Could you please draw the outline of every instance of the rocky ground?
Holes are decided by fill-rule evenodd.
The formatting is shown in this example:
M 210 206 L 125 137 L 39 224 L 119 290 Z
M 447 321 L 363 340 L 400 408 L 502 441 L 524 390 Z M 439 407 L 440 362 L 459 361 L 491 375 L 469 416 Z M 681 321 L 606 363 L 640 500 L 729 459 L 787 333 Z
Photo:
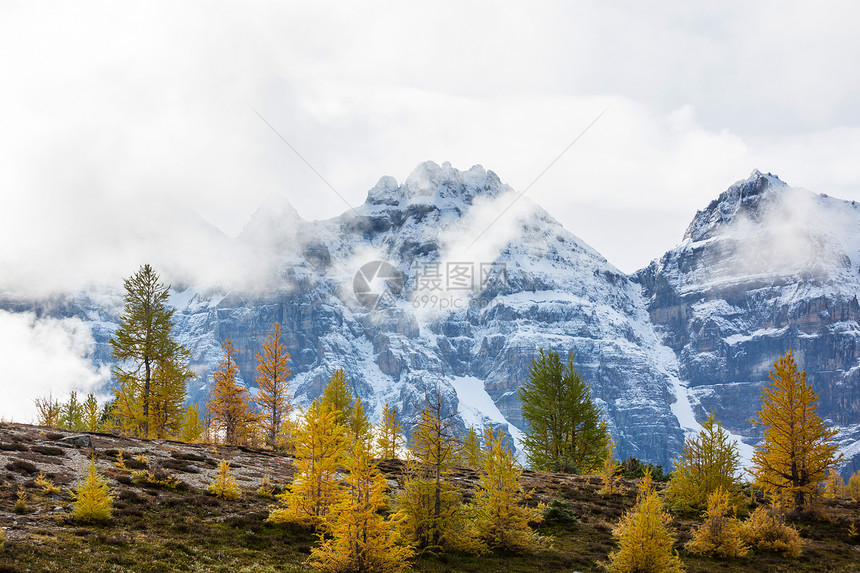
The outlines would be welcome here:
M 275 499 L 256 492 L 265 478 L 279 490 L 291 480 L 293 468 L 291 457 L 261 450 L 155 440 L 145 440 L 98 433 L 84 434 L 18 424 L 0 424 L 0 524 L 5 538 L 0 553 L 0 572 L 16 571 L 311 571 L 305 562 L 317 537 L 308 531 L 264 521 Z M 634 504 L 635 481 L 624 480 L 625 494 L 601 496 L 599 478 L 525 471 L 521 483 L 534 493 L 532 503 L 543 502 L 553 508 L 538 531 L 551 539 L 551 546 L 535 555 L 423 555 L 414 564 L 415 571 L 569 571 L 596 572 L 614 546 L 611 531 L 625 510 Z M 770 571 L 860 572 L 860 536 L 850 534 L 851 523 L 860 531 L 860 508 L 856 501 L 826 500 L 817 515 L 794 519 L 805 540 L 804 555 L 796 560 L 766 553 L 728 561 L 704 559 L 685 553 L 683 546 L 697 522 L 694 517 L 677 516 L 672 525 L 679 541 L 676 546 L 689 572 L 734 571 L 760 573 Z M 95 456 L 99 471 L 108 477 L 115 496 L 113 519 L 105 525 L 89 526 L 72 520 L 70 491 L 83 476 L 90 458 Z M 237 501 L 219 500 L 205 492 L 223 458 L 228 461 L 244 495 Z M 128 469 L 148 467 L 155 472 L 172 475 L 179 482 L 176 488 L 140 483 L 115 466 L 121 452 Z M 479 473 L 462 467 L 450 477 L 463 487 L 465 499 L 472 496 Z M 392 460 L 379 462 L 392 490 L 402 481 L 403 464 Z M 59 494 L 44 495 L 34 482 L 40 472 L 62 487 Z M 19 490 L 26 493 L 23 512 L 15 510 Z

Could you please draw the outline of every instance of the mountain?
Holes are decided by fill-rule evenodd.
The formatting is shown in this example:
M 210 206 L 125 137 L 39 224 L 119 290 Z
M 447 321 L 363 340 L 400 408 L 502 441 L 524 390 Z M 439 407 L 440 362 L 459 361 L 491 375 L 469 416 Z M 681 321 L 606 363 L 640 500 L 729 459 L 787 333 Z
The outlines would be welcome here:
M 490 424 L 507 429 L 517 445 L 524 427 L 516 391 L 540 347 L 571 354 L 606 416 L 621 458 L 631 456 L 669 466 L 680 450 L 684 435 L 711 410 L 740 441 L 746 458 L 760 436 L 749 423 L 760 403 L 760 389 L 774 360 L 790 347 L 821 397 L 820 414 L 840 431 L 841 446 L 853 472 L 860 457 L 860 420 L 857 292 L 860 280 L 860 206 L 788 186 L 773 175 L 756 172 L 729 188 L 694 218 L 680 244 L 632 276 L 621 272 L 557 221 L 478 165 L 465 171 L 427 161 L 402 182 L 383 176 L 359 206 L 326 221 L 304 221 L 286 200 L 270 200 L 256 212 L 238 238 L 224 248 L 241 270 L 229 288 L 186 282 L 172 293 L 178 340 L 192 351 L 192 366 L 200 377 L 190 390 L 191 400 L 205 401 L 211 374 L 222 358 L 221 343 L 229 338 L 240 351 L 237 361 L 243 383 L 254 391 L 256 356 L 273 324 L 280 321 L 293 369 L 291 388 L 298 404 L 307 404 L 321 393 L 334 369 L 341 368 L 375 420 L 388 401 L 407 423 L 423 406 L 427 392 L 438 392 L 461 426 Z M 0 300 L 0 308 L 60 317 L 77 316 L 91 325 L 96 344 L 93 361 L 109 362 L 109 339 L 123 302 L 117 290 L 82 293 L 48 301 Z
M 789 349 L 819 395 L 819 415 L 840 431 L 839 438 L 851 472 L 857 470 L 860 459 L 860 307 L 857 296 L 860 285 L 860 205 L 788 186 L 774 175 L 754 171 L 748 179 L 736 183 L 695 216 L 679 245 L 635 275 L 643 286 L 651 319 L 664 341 L 678 356 L 680 377 L 685 381 L 699 420 L 712 410 L 727 428 L 754 444 L 762 434 L 749 423 L 760 406 L 760 391 L 775 360 Z

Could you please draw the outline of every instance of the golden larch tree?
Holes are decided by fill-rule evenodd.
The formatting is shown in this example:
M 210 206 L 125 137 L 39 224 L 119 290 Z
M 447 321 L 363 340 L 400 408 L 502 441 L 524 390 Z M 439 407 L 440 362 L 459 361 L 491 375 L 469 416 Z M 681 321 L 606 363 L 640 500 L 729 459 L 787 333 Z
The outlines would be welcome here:
M 483 459 L 483 455 L 480 438 L 474 427 L 470 426 L 465 435 L 460 446 L 458 460 L 460 464 L 470 468 L 476 469 L 482 466 Z
M 398 420 L 397 413 L 397 409 L 392 407 L 386 402 L 384 406 L 381 419 L 376 430 L 377 438 L 376 443 L 378 456 L 383 459 L 396 459 L 399 445 L 403 442 L 403 429 Z
M 332 411 L 336 412 L 336 422 L 341 425 L 346 426 L 353 408 L 353 395 L 349 388 L 343 369 L 338 369 L 332 375 L 320 399 L 322 405 Z
M 187 392 L 187 384 L 195 375 L 183 360 L 172 359 L 156 363 L 152 373 L 148 428 L 150 436 L 158 439 L 173 438 L 179 434 L 184 414 L 184 408 Z
M 288 389 L 288 380 L 292 372 L 289 364 L 290 356 L 285 347 L 280 341 L 281 335 L 281 323 L 276 323 L 271 334 L 266 337 L 263 347 L 263 352 L 257 355 L 257 381 L 259 388 L 259 392 L 255 401 L 262 414 L 262 423 L 268 445 L 275 446 L 276 438 L 282 427 L 283 421 L 288 418 L 292 409 L 292 404 Z
M 82 419 L 85 431 L 94 432 L 98 431 L 100 424 L 100 416 L 101 412 L 97 400 L 93 394 L 89 393 L 83 404 L 83 414 Z
M 603 564 L 604 568 L 611 573 L 681 573 L 684 569 L 679 558 L 673 550 L 674 538 L 668 529 L 670 518 L 664 511 L 658 494 L 651 486 L 650 468 L 640 482 L 640 490 L 636 505 L 625 513 L 612 533 L 618 543 L 618 549 L 610 554 L 608 563 Z
M 347 444 L 344 427 L 337 423 L 337 411 L 332 411 L 315 400 L 304 414 L 302 423 L 296 430 L 294 441 L 295 451 L 295 471 L 292 484 L 286 492 L 277 496 L 282 506 L 271 511 L 268 520 L 277 523 L 292 522 L 316 528 L 325 525 L 331 505 L 335 502 L 338 490 L 338 469 Z
M 762 407 L 753 423 L 764 427 L 764 440 L 756 446 L 752 461 L 752 474 L 762 489 L 802 510 L 810 499 L 819 494 L 819 483 L 825 481 L 827 470 L 838 462 L 837 445 L 832 441 L 838 431 L 826 427 L 816 412 L 818 395 L 813 392 L 811 384 L 807 383 L 805 372 L 799 372 L 790 350 L 778 359 L 769 375 L 771 382 L 762 391 Z
M 386 506 L 385 492 L 386 486 L 384 478 L 373 463 L 366 442 L 354 439 L 344 460 L 348 474 L 335 502 L 330 509 L 330 537 L 312 551 L 310 558 L 314 567 L 324 572 L 358 572 L 393 573 L 408 569 L 408 561 L 413 553 L 411 548 L 400 545 L 395 521 L 383 516 L 380 511 Z
M 350 442 L 360 442 L 369 448 L 372 441 L 372 426 L 366 414 L 360 398 L 357 397 L 353 402 L 352 407 L 347 420 L 346 430 L 347 438 Z
M 56 427 L 59 421 L 60 411 L 60 404 L 58 400 L 54 398 L 50 392 L 47 396 L 40 398 L 36 398 L 34 402 L 38 413 L 38 424 L 41 426 Z
M 707 507 L 709 498 L 716 489 L 723 488 L 733 499 L 733 506 L 737 507 L 739 500 L 736 491 L 739 487 L 740 458 L 737 445 L 729 434 L 715 418 L 715 413 L 711 412 L 698 434 L 686 438 L 680 458 L 676 461 L 673 476 L 664 494 L 668 506 L 674 509 L 687 510 L 701 510 Z
M 101 477 L 97 472 L 94 456 L 90 461 L 87 476 L 76 489 L 75 493 L 76 499 L 73 505 L 72 517 L 83 522 L 92 522 L 105 521 L 111 519 L 111 513 L 113 497 L 111 493 L 106 479 Z
M 200 440 L 205 430 L 204 425 L 201 419 L 199 407 L 197 404 L 192 404 L 185 409 L 180 428 L 180 439 L 185 442 L 189 443 L 193 443 Z
M 437 387 L 435 392 L 425 398 L 426 404 L 413 431 L 410 449 L 410 474 L 397 499 L 398 516 L 401 521 L 401 528 L 404 538 L 423 549 L 438 549 L 459 548 L 466 539 L 464 512 L 460 494 L 457 488 L 446 479 L 450 467 L 456 460 L 457 447 L 453 426 L 453 415 L 445 413 L 443 401 Z
M 473 503 L 476 516 L 473 524 L 474 532 L 479 542 L 490 549 L 522 553 L 536 550 L 542 546 L 543 540 L 529 526 L 529 522 L 538 523 L 542 520 L 542 507 L 527 508 L 523 503 L 531 496 L 522 491 L 519 482 L 522 471 L 515 459 L 512 451 L 504 445 L 505 433 L 495 431 L 489 426 L 483 431 L 484 453 L 482 457 L 480 484 Z
M 251 408 L 248 390 L 237 383 L 236 378 L 238 371 L 235 361 L 235 355 L 237 351 L 233 349 L 232 341 L 228 339 L 223 344 L 225 356 L 218 368 L 213 374 L 214 383 L 212 387 L 208 406 L 210 417 L 210 426 L 214 429 L 216 437 L 223 437 L 225 444 L 240 444 L 246 441 L 252 426 L 257 422 L 257 417 Z
M 746 555 L 749 551 L 742 541 L 740 521 L 732 515 L 733 511 L 730 506 L 730 496 L 728 491 L 722 487 L 718 487 L 710 495 L 704 521 L 693 533 L 693 539 L 684 546 L 688 551 L 701 555 L 716 557 L 741 557 Z

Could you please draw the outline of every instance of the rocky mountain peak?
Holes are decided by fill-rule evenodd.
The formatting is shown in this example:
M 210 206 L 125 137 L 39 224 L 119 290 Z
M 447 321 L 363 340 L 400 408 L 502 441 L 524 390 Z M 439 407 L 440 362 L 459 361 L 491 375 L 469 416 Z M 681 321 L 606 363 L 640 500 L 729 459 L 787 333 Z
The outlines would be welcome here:
M 388 176 L 382 177 L 376 185 L 369 191 L 366 203 L 372 205 L 385 205 L 394 206 L 421 203 L 429 203 L 440 207 L 451 206 L 470 205 L 476 196 L 494 197 L 511 188 L 501 182 L 499 178 L 494 172 L 485 170 L 481 165 L 475 165 L 464 172 L 455 168 L 448 162 L 444 162 L 441 166 L 432 161 L 427 161 L 418 165 L 400 186 L 393 177 Z
M 763 174 L 755 168 L 748 178 L 736 182 L 703 210 L 698 211 L 685 233 L 684 238 L 700 241 L 711 237 L 727 224 L 733 221 L 742 213 L 752 221 L 758 221 L 769 205 L 777 202 L 789 187 L 777 176 L 770 173 Z

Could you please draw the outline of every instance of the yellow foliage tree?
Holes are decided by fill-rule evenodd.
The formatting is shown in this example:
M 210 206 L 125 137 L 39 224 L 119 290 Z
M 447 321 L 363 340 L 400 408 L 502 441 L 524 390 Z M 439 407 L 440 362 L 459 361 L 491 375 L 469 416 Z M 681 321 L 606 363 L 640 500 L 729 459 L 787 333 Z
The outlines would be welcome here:
M 187 384 L 195 375 L 183 360 L 172 359 L 156 363 L 152 375 L 148 425 L 150 436 L 160 439 L 176 437 L 180 431 L 183 418 Z
M 603 482 L 603 486 L 598 493 L 605 495 L 610 495 L 620 493 L 621 489 L 619 485 L 620 479 L 618 472 L 620 465 L 614 458 L 614 450 L 615 444 L 611 437 L 608 442 L 608 454 L 599 473 Z
M 330 508 L 336 499 L 338 488 L 337 470 L 347 443 L 343 426 L 336 422 L 338 411 L 332 411 L 315 400 L 304 414 L 303 423 L 297 428 L 294 440 L 295 450 L 295 471 L 293 481 L 288 491 L 277 496 L 282 506 L 271 511 L 268 520 L 276 523 L 293 522 L 316 528 L 325 525 Z
M 664 496 L 669 507 L 684 510 L 701 510 L 708 506 L 709 496 L 720 487 L 730 493 L 739 486 L 737 475 L 740 469 L 740 458 L 737 446 L 730 436 L 715 419 L 715 413 L 711 412 L 697 435 L 689 437 L 684 442 L 682 454 L 675 464 L 675 470 Z M 735 508 L 740 504 L 739 496 L 731 495 Z
M 480 439 L 477 432 L 474 427 L 470 427 L 467 431 L 459 450 L 458 462 L 470 468 L 477 468 L 481 467 L 483 460 L 483 456 Z
M 219 465 L 219 469 L 214 481 L 208 485 L 207 489 L 210 493 L 219 498 L 229 500 L 234 500 L 239 498 L 241 493 L 234 479 L 230 473 L 230 464 L 226 460 L 222 459 Z
M 480 487 L 475 496 L 474 507 L 476 516 L 473 523 L 474 532 L 478 540 L 487 547 L 493 550 L 502 550 L 520 553 L 535 551 L 543 545 L 543 539 L 530 528 L 529 523 L 539 523 L 542 519 L 542 507 L 530 508 L 522 504 L 531 496 L 523 492 L 519 484 L 519 478 L 522 472 L 515 459 L 512 451 L 503 444 L 505 434 L 501 432 L 495 433 L 491 427 L 485 427 L 483 439 L 485 450 L 482 457 Z
M 354 397 L 348 386 L 348 382 L 342 369 L 338 369 L 333 374 L 321 397 L 320 401 L 322 405 L 332 411 L 336 412 L 336 422 L 343 426 L 349 425 L 349 417 L 352 411 Z
M 54 399 L 50 392 L 48 395 L 42 398 L 36 398 L 35 403 L 38 413 L 38 423 L 40 426 L 55 427 L 58 425 L 60 413 L 60 404 L 58 400 Z
M 860 500 L 860 469 L 849 478 L 848 483 L 846 487 L 846 495 L 851 498 L 855 500 Z
M 100 416 L 101 412 L 96 399 L 92 393 L 89 393 L 83 405 L 83 415 L 82 419 L 85 430 L 89 432 L 95 432 L 99 430 L 100 424 Z
M 827 469 L 838 462 L 837 445 L 832 441 L 838 431 L 827 428 L 816 413 L 818 397 L 807 382 L 805 372 L 798 371 L 790 349 L 786 354 L 778 359 L 769 375 L 771 382 L 762 392 L 762 407 L 753 423 L 764 427 L 764 440 L 757 445 L 752 460 L 752 474 L 764 490 L 776 496 L 789 495 L 795 508 L 803 509 L 810 498 L 818 495 L 820 482 L 824 481 Z
M 190 443 L 194 443 L 200 440 L 203 435 L 205 429 L 200 416 L 199 408 L 197 404 L 192 404 L 186 408 L 182 420 L 180 427 L 180 439 L 185 442 Z
M 395 521 L 384 518 L 380 511 L 385 505 L 385 480 L 371 460 L 366 444 L 360 440 L 354 440 L 345 461 L 348 474 L 344 486 L 337 495 L 337 500 L 330 508 L 330 537 L 312 551 L 310 558 L 314 567 L 325 572 L 358 572 L 393 573 L 408 569 L 408 561 L 413 553 L 411 549 L 400 545 Z
M 673 549 L 674 539 L 668 528 L 671 519 L 663 510 L 661 502 L 656 491 L 651 488 L 651 471 L 647 469 L 640 485 L 640 491 L 636 505 L 625 513 L 612 533 L 618 542 L 618 550 L 609 554 L 609 561 L 602 566 L 611 573 L 678 573 L 685 570 Z
M 275 446 L 277 435 L 281 429 L 284 420 L 288 418 L 292 408 L 292 404 L 288 389 L 288 380 L 291 374 L 291 369 L 289 365 L 290 356 L 285 347 L 280 341 L 281 333 L 281 324 L 276 322 L 272 333 L 265 338 L 263 349 L 263 353 L 257 355 L 257 379 L 259 390 L 256 402 L 262 414 L 262 423 L 268 445 Z
M 246 443 L 257 418 L 250 405 L 248 390 L 236 382 L 236 378 L 238 371 L 235 361 L 235 355 L 237 351 L 233 349 L 232 341 L 228 339 L 223 344 L 225 357 L 213 375 L 214 380 L 208 405 L 210 417 L 210 426 L 214 429 L 216 437 L 222 436 L 225 444 L 242 444 Z
M 802 550 L 802 540 L 797 530 L 785 522 L 785 517 L 780 508 L 759 506 L 742 526 L 740 531 L 743 541 L 756 550 L 780 552 L 792 557 L 800 557 Z
M 376 445 L 378 455 L 383 459 L 396 459 L 399 445 L 403 440 L 403 429 L 397 418 L 397 409 L 391 407 L 386 402 L 383 409 L 382 417 L 376 431 L 377 435 Z
M 410 452 L 413 459 L 412 474 L 397 499 L 398 513 L 401 520 L 404 537 L 421 548 L 435 549 L 456 547 L 464 541 L 465 518 L 459 492 L 445 478 L 456 454 L 456 442 L 453 432 L 453 416 L 445 414 L 441 396 L 437 389 L 432 396 L 428 396 L 412 436 Z
M 369 449 L 373 437 L 372 430 L 372 426 L 368 419 L 360 399 L 357 397 L 353 402 L 352 407 L 347 420 L 346 432 L 347 438 L 350 442 L 361 442 Z
M 95 458 L 91 458 L 88 470 L 87 476 L 76 490 L 76 500 L 73 505 L 73 518 L 83 522 L 95 522 L 110 520 L 113 497 L 108 486 L 107 481 L 98 474 L 95 463 Z
M 694 531 L 692 540 L 686 544 L 686 549 L 697 554 L 718 557 L 739 557 L 744 556 L 748 553 L 748 549 L 744 544 L 741 537 L 741 524 L 739 520 L 731 515 L 730 500 L 729 492 L 719 486 L 710 496 L 708 500 L 708 505 L 705 522 Z
M 846 487 L 843 479 L 835 469 L 829 468 L 828 470 L 824 488 L 824 497 L 830 499 L 840 498 L 844 495 Z

